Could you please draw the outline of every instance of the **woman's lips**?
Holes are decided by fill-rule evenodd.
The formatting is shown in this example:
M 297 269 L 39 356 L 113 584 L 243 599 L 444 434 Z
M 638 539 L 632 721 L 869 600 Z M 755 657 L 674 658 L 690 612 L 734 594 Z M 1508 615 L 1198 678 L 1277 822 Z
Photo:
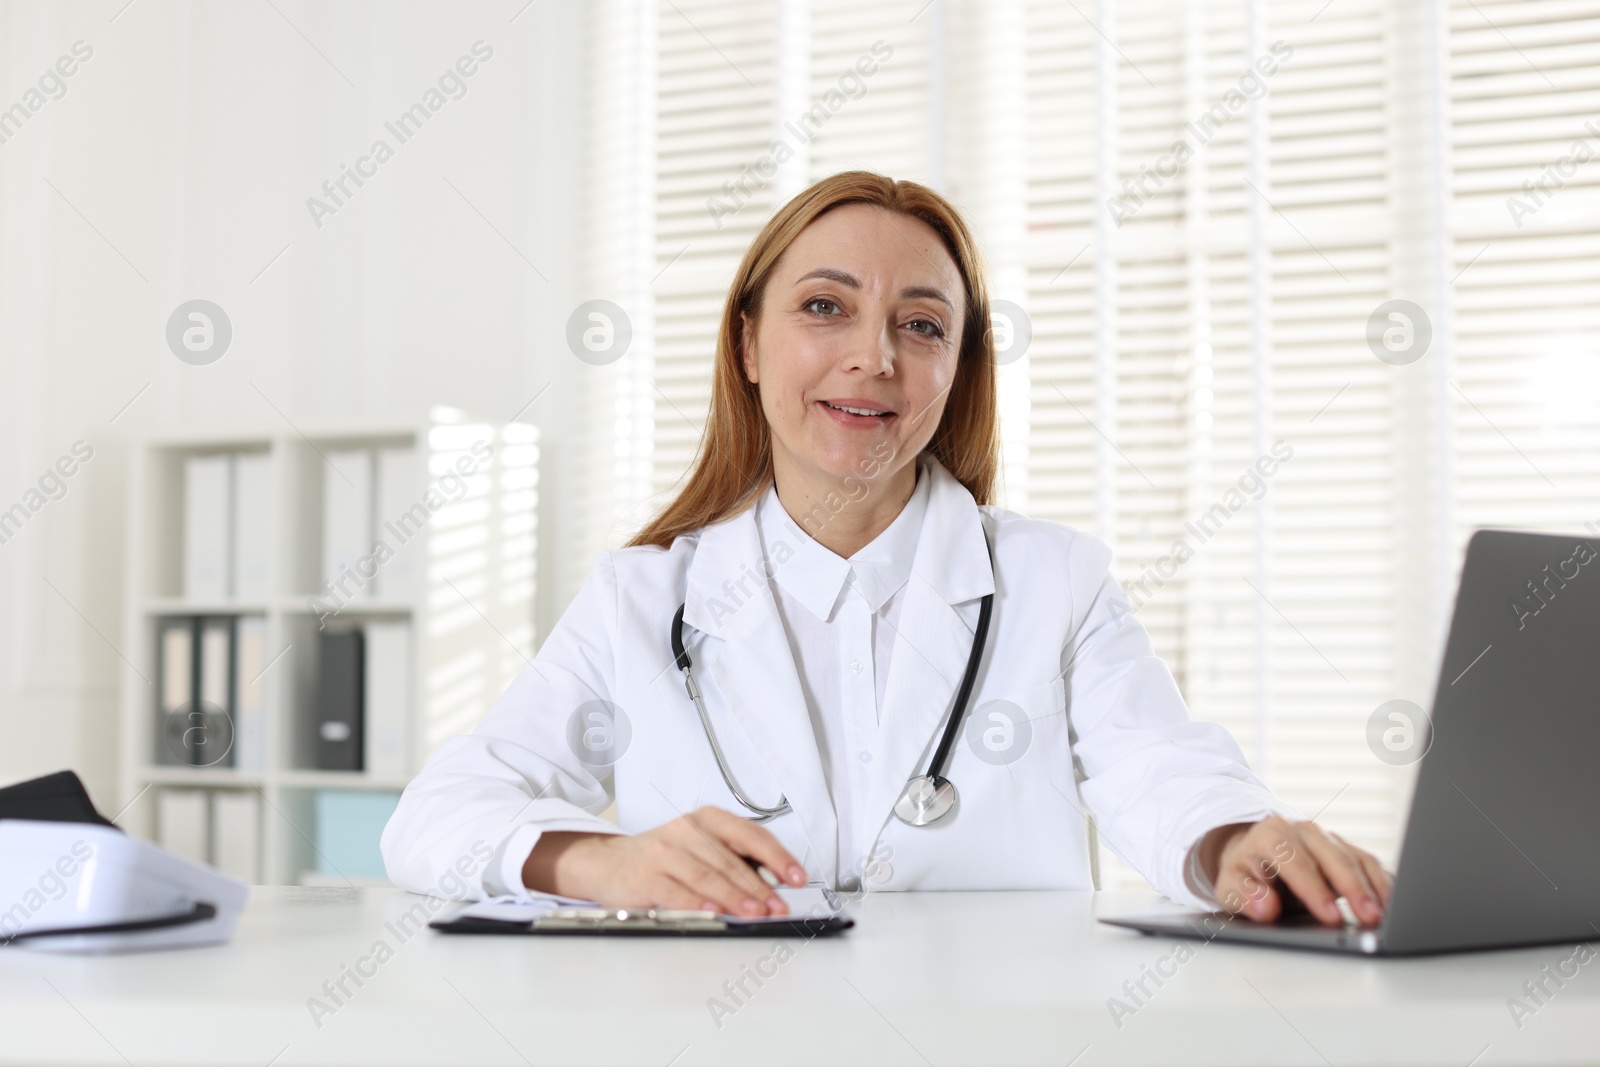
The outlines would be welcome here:
M 897 417 L 892 411 L 886 411 L 882 414 L 866 415 L 844 410 L 838 405 L 865 410 L 880 410 L 880 406 L 866 401 L 818 401 L 817 403 L 826 416 L 841 425 L 854 428 L 873 429 L 885 426 Z

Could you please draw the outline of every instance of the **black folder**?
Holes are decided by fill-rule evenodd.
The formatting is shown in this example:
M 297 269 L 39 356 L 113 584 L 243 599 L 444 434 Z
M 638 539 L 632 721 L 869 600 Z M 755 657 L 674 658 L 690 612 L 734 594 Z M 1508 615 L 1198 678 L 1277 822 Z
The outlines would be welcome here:
M 343 632 L 326 632 L 320 635 L 318 678 L 312 745 L 317 769 L 355 771 L 363 770 L 364 733 L 363 692 L 364 635 L 359 629 Z

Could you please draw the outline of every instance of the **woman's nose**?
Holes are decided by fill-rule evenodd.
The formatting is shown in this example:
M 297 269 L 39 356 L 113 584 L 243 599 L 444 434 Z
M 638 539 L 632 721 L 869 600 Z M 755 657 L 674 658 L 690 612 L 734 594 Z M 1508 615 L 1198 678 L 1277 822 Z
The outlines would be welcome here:
M 874 375 L 893 373 L 895 354 L 895 338 L 892 325 L 887 324 L 878 328 L 864 327 L 859 335 L 852 337 L 844 359 L 844 370 L 859 369 Z

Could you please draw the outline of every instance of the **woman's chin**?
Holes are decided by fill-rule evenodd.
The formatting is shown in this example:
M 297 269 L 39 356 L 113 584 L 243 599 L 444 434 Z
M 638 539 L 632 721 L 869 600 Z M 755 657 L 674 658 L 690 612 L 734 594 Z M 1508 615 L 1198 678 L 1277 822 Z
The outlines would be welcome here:
M 873 440 L 863 440 L 859 434 L 851 433 L 846 440 L 837 439 L 815 442 L 807 457 L 808 465 L 822 476 L 842 481 L 846 479 L 863 480 L 876 480 L 891 470 L 899 456 L 897 442 L 886 436 L 880 436 Z

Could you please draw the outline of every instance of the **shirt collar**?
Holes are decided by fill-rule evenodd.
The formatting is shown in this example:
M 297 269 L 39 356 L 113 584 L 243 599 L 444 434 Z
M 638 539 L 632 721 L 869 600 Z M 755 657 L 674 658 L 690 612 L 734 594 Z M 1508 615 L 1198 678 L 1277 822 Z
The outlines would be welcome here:
M 771 563 L 773 577 L 784 590 L 821 620 L 828 621 L 851 579 L 872 611 L 876 612 L 908 582 L 930 497 L 933 474 L 919 458 L 914 493 L 889 526 L 848 560 L 839 556 L 805 532 L 784 509 L 774 485 L 769 486 L 757 504 L 756 517 L 765 556 Z

